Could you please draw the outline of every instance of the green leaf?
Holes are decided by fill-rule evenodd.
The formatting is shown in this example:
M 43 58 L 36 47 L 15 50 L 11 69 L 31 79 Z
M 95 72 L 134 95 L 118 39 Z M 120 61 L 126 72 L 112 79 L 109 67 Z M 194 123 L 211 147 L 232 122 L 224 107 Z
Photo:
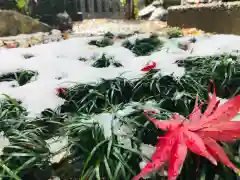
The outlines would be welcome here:
M 16 175 L 12 170 L 8 168 L 5 164 L 1 163 L 0 162 L 0 166 L 10 175 L 10 177 L 16 180 L 21 180 L 21 178 Z
M 104 155 L 104 162 L 107 172 L 109 179 L 112 180 L 113 178 L 113 176 L 109 165 L 106 157 Z

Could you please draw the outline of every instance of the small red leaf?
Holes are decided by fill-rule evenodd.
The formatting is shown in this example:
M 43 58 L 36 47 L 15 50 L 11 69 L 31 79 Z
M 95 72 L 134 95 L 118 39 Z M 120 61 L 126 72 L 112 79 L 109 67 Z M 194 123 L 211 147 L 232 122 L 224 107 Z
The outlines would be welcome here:
M 67 95 L 67 89 L 65 88 L 56 88 L 56 93 L 58 96 L 61 92 L 63 95 Z
M 7 48 L 17 48 L 17 44 L 12 43 L 8 43 L 10 44 L 7 44 Z
M 141 69 L 141 71 L 147 72 L 151 70 L 156 67 L 156 62 L 152 62 L 151 64 L 147 64 L 144 68 Z

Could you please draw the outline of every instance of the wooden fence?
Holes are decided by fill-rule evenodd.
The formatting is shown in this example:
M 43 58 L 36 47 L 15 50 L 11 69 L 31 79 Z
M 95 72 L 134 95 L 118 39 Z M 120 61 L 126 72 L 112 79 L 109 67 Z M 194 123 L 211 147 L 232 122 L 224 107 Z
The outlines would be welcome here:
M 74 20 L 74 16 L 76 16 L 77 12 L 82 12 L 83 14 L 83 19 L 100 18 L 120 19 L 124 18 L 124 9 L 125 9 L 121 3 L 121 0 L 38 0 L 38 3 L 30 3 L 29 5 L 29 9 L 31 12 L 30 14 L 32 17 L 40 19 L 43 22 L 50 24 L 52 24 L 57 13 L 64 12 L 65 9 L 70 15 Z M 17 9 L 16 5 L 15 0 L 0 0 L 0 9 Z M 34 2 L 34 0 L 30 0 L 29 2 Z
M 119 19 L 120 18 L 124 18 L 124 8 L 121 3 L 120 0 L 75 0 L 75 4 L 78 11 L 83 13 L 83 15 L 84 19 L 93 18 L 115 18 Z

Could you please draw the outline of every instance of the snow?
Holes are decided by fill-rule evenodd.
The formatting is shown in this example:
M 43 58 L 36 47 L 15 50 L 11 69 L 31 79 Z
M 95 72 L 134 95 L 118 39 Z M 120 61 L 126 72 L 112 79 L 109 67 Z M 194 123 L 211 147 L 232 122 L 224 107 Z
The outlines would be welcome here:
M 100 114 L 94 115 L 90 121 L 97 123 L 103 128 L 103 130 L 105 138 L 110 138 L 112 135 L 113 134 L 120 136 L 126 136 L 127 134 L 131 134 L 132 136 L 132 131 L 130 127 L 128 127 L 119 121 L 119 118 L 115 118 L 114 115 L 114 113 L 102 113 Z M 116 115 L 118 114 L 117 112 Z
M 8 138 L 4 136 L 4 132 L 0 132 L 0 155 L 3 155 L 3 149 L 11 144 L 10 143 L 10 142 Z
M 112 124 L 115 122 L 114 119 L 113 114 L 107 113 L 101 113 L 101 114 L 93 116 L 92 121 L 96 123 L 96 122 L 99 123 L 100 127 L 104 128 L 103 129 L 104 134 L 105 138 L 109 138 L 111 137 L 113 133 L 112 130 L 114 125 Z
M 98 39 L 102 37 L 80 37 L 52 43 L 34 46 L 30 48 L 0 49 L 0 75 L 7 73 L 23 70 L 31 70 L 38 73 L 37 77 L 33 77 L 32 81 L 22 86 L 18 86 L 16 81 L 8 82 L 0 82 L 0 93 L 7 94 L 14 98 L 20 100 L 29 113 L 29 116 L 39 116 L 40 113 L 47 108 L 54 109 L 63 104 L 65 101 L 56 95 L 55 89 L 59 87 L 70 87 L 78 83 L 92 83 L 99 82 L 101 78 L 108 79 L 112 79 L 121 76 L 131 79 L 140 77 L 146 73 L 139 70 L 146 65 L 149 61 L 153 61 L 157 63 L 156 69 L 160 70 L 161 75 L 172 75 L 177 78 L 184 76 L 185 69 L 177 66 L 174 61 L 195 55 L 199 55 L 203 56 L 235 51 L 240 49 L 239 43 L 240 37 L 232 35 L 214 35 L 209 37 L 199 36 L 196 43 L 192 45 L 193 53 L 177 49 L 176 42 L 182 40 L 187 37 L 172 40 L 166 43 L 162 50 L 153 53 L 149 56 L 135 57 L 133 53 L 129 50 L 120 46 L 121 40 L 117 41 L 114 45 L 103 48 L 98 48 L 87 44 L 89 41 Z M 84 62 L 77 60 L 81 57 L 85 58 L 98 57 L 104 53 L 108 56 L 112 56 L 124 66 L 120 67 L 95 68 L 91 66 L 91 62 Z M 26 59 L 22 56 L 25 54 L 33 54 L 34 57 Z M 145 35 L 139 35 L 140 38 L 145 37 Z M 131 40 L 138 38 L 135 35 Z
M 152 12 L 156 9 L 156 7 L 152 5 L 150 5 L 144 8 L 145 9 L 140 10 L 138 14 L 140 17 L 143 16 L 144 16 Z
M 51 163 L 56 163 L 60 162 L 63 157 L 67 156 L 69 152 L 68 152 L 65 150 L 64 150 L 68 145 L 68 138 L 66 137 L 54 137 L 45 141 L 49 147 L 50 153 L 54 154 L 53 155 L 51 159 L 50 158 Z
M 231 53 L 237 50 L 240 50 L 240 48 L 239 44 L 240 36 L 232 35 L 227 35 L 221 34 L 219 35 L 213 35 L 208 37 L 200 36 L 199 37 L 199 42 L 194 44 L 193 44 L 192 48 L 194 49 L 194 55 L 199 55 L 203 56 L 218 54 L 227 53 Z

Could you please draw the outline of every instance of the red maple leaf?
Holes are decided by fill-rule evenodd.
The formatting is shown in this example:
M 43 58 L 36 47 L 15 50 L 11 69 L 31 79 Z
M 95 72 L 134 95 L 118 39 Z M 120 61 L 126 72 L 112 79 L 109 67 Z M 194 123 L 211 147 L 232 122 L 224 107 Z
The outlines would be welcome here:
M 62 94 L 66 96 L 67 94 L 67 89 L 65 88 L 56 88 L 56 94 L 58 95 Z
M 164 137 L 159 138 L 156 148 L 151 160 L 133 180 L 138 180 L 148 174 L 159 169 L 168 161 L 169 165 L 168 172 L 168 180 L 176 180 L 181 171 L 181 168 L 186 158 L 188 149 L 193 152 L 208 159 L 216 166 L 219 161 L 238 173 L 240 172 L 238 168 L 229 160 L 222 147 L 216 141 L 233 141 L 240 137 L 240 121 L 231 121 L 237 114 L 240 108 L 240 95 L 228 100 L 228 101 L 221 105 L 220 106 L 216 96 L 215 86 L 214 91 L 212 96 L 209 99 L 208 105 L 204 113 L 201 113 L 201 106 L 198 105 L 198 98 L 196 98 L 195 106 L 191 114 L 186 118 L 178 114 L 173 114 L 169 120 L 158 120 L 150 116 L 150 112 L 144 112 L 145 116 L 151 121 L 152 121 L 157 128 L 168 131 Z
M 147 72 L 151 70 L 156 67 L 156 62 L 152 62 L 151 64 L 147 64 L 144 68 L 141 69 L 141 71 Z

